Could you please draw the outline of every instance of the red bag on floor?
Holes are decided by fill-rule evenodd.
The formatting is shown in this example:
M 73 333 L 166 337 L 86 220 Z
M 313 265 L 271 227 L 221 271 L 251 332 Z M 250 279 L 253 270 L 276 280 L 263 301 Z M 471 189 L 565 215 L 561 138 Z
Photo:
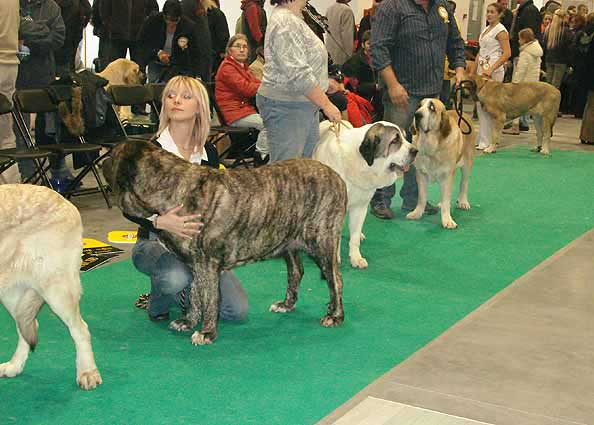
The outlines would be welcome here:
M 355 128 L 361 127 L 372 122 L 372 114 L 374 109 L 371 103 L 364 98 L 352 92 L 347 92 L 346 96 L 347 100 L 347 112 L 349 121 Z

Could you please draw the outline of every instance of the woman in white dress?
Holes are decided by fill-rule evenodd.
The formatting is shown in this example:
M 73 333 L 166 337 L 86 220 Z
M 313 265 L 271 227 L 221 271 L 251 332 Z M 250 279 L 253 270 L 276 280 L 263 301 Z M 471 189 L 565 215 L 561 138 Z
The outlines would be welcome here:
M 492 3 L 487 8 L 486 17 L 488 25 L 479 37 L 479 44 L 480 48 L 476 58 L 476 67 L 478 74 L 485 78 L 501 82 L 503 81 L 505 72 L 504 65 L 511 55 L 511 51 L 508 32 L 500 21 L 504 9 L 499 3 Z M 479 134 L 477 144 L 477 149 L 482 150 L 490 145 L 490 141 L 492 129 L 491 122 L 486 116 L 479 103 L 477 106 L 479 118 Z

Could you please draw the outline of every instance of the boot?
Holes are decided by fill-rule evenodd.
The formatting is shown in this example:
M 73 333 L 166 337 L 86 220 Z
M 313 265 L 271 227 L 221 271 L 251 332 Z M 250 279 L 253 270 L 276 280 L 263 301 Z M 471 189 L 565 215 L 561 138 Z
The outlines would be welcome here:
M 507 129 L 503 129 L 502 132 L 504 134 L 514 135 L 518 135 L 520 134 L 519 123 L 515 122 L 514 122 L 511 127 L 512 128 Z

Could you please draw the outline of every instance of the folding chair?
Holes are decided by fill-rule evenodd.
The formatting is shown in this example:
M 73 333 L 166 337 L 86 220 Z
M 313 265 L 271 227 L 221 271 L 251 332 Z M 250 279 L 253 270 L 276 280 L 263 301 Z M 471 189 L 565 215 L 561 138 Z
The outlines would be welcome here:
M 104 185 L 96 167 L 93 156 L 101 151 L 101 146 L 94 144 L 86 143 L 82 135 L 73 137 L 79 143 L 59 143 L 44 145 L 43 149 L 50 151 L 55 155 L 65 157 L 69 155 L 80 154 L 86 159 L 86 163 L 65 190 L 60 193 L 68 199 L 75 195 L 94 193 L 98 190 L 102 193 L 108 208 L 112 208 Z M 52 99 L 46 89 L 37 89 L 35 90 L 16 90 L 14 97 L 14 113 L 15 119 L 22 130 L 24 137 L 32 147 L 37 147 L 36 143 L 25 123 L 23 113 L 54 113 L 58 111 L 58 106 Z M 97 183 L 97 188 L 83 189 L 78 189 L 80 182 L 91 171 Z M 49 164 L 43 169 L 47 172 L 50 168 Z
M 214 82 L 206 83 L 205 84 L 211 105 L 215 115 L 221 125 L 211 125 L 209 137 L 209 142 L 216 146 L 222 139 L 228 136 L 231 141 L 231 145 L 224 150 L 219 156 L 221 160 L 230 168 L 234 168 L 240 166 L 250 167 L 255 165 L 253 157 L 255 149 L 258 130 L 254 128 L 240 127 L 232 127 L 227 124 L 219 107 L 216 101 L 214 87 Z
M 27 148 L 12 148 L 0 149 L 0 175 L 17 163 L 18 160 L 32 160 L 35 167 L 36 171 L 33 175 L 22 182 L 26 183 L 35 183 L 40 180 L 48 187 L 53 188 L 49 179 L 44 169 L 44 162 L 49 162 L 50 150 L 38 149 L 29 145 L 27 138 L 23 135 L 24 140 L 27 144 Z M 24 134 L 15 115 L 11 101 L 4 95 L 0 93 L 0 115 L 11 114 L 17 126 L 17 130 L 22 134 Z
M 158 121 L 160 117 L 160 113 L 162 101 L 162 97 L 166 83 L 148 83 L 147 86 L 151 93 L 152 97 L 150 104 L 153 112 Z
M 119 117 L 116 107 L 121 106 L 129 107 L 136 105 L 149 103 L 153 110 L 153 93 L 149 87 L 144 85 L 112 85 L 108 87 L 108 92 L 112 100 L 112 107 L 115 112 L 122 131 L 127 138 L 135 140 L 150 140 L 154 135 L 158 123 L 142 120 L 134 120 L 122 121 Z M 134 126 L 144 129 L 141 134 L 131 134 L 125 128 L 130 126 Z

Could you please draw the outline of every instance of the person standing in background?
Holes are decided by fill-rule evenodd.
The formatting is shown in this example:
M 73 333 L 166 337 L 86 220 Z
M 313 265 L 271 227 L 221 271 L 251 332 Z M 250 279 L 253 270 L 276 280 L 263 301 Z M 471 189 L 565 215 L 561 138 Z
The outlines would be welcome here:
M 352 0 L 337 0 L 334 4 L 328 8 L 326 15 L 328 22 L 328 26 L 329 34 L 326 35 L 326 46 L 332 62 L 337 65 L 342 65 L 353 55 L 354 49 L 355 25 L 354 15 L 352 10 L 348 4 Z
M 210 81 L 213 69 L 213 64 L 212 60 L 214 55 L 212 42 L 207 13 L 202 4 L 202 0 L 182 0 L 181 4 L 183 16 L 190 20 L 194 25 L 196 35 L 200 41 L 199 45 L 201 68 L 199 74 L 201 81 Z
M 487 6 L 486 16 L 488 25 L 479 37 L 479 42 L 480 48 L 475 60 L 477 74 L 487 79 L 491 79 L 499 82 L 503 82 L 505 72 L 504 66 L 511 54 L 508 32 L 500 21 L 504 8 L 498 3 L 493 3 Z M 492 136 L 491 119 L 485 116 L 485 113 L 479 101 L 477 107 L 479 118 L 479 133 L 477 141 L 477 149 L 483 150 L 489 146 L 491 141 Z M 484 153 L 494 153 L 486 151 Z
M 131 60 L 137 63 L 142 63 L 142 48 L 137 41 L 137 36 L 142 25 L 147 17 L 160 11 L 156 0 L 101 0 L 100 10 L 101 18 L 106 34 L 110 41 L 110 46 L 109 63 L 119 58 L 125 58 L 129 49 Z
M 497 0 L 497 2 L 501 7 L 503 10 L 502 15 L 500 21 L 509 33 L 511 31 L 511 27 L 513 22 L 513 14 L 511 10 L 509 10 L 508 5 L 508 0 Z
M 54 0 L 20 0 L 20 21 L 19 38 L 23 42 L 20 44 L 30 50 L 30 55 L 19 64 L 16 89 L 43 89 L 55 80 L 56 70 L 54 51 L 62 47 L 65 37 L 65 27 L 60 13 L 60 9 Z M 19 169 L 23 179 L 27 179 L 34 174 L 35 168 L 32 160 L 19 160 Z M 36 139 L 38 139 L 48 131 L 44 114 L 36 114 Z M 17 148 L 27 148 L 26 144 L 19 132 L 15 131 Z M 24 114 L 25 125 L 30 128 L 30 114 Z
M 215 75 L 220 64 L 226 56 L 226 46 L 229 41 L 230 35 L 227 20 L 225 15 L 214 0 L 202 0 L 202 4 L 205 11 L 206 11 L 213 52 L 212 61 L 212 70 Z
M 361 49 L 363 45 L 363 36 L 366 32 L 371 30 L 371 22 L 374 15 L 377 7 L 381 2 L 383 0 L 373 0 L 372 7 L 368 9 L 364 9 L 363 14 L 364 15 L 361 20 L 359 26 L 357 34 L 357 49 Z
M 263 0 L 241 0 L 241 7 L 242 11 L 241 20 L 241 26 L 243 33 L 248 37 L 249 51 L 249 55 L 248 62 L 252 62 L 255 58 L 257 48 L 264 46 L 264 38 L 267 27 L 267 16 L 263 6 Z
M 544 37 L 545 57 L 547 77 L 547 82 L 559 89 L 567 70 L 568 65 L 571 61 L 571 50 L 573 43 L 573 35 L 567 23 L 569 15 L 561 9 L 554 12 L 553 20 L 545 32 Z
M 438 98 L 442 85 L 446 53 L 452 68 L 455 69 L 457 84 L 464 79 L 465 61 L 464 44 L 457 27 L 454 16 L 445 0 L 384 0 L 377 8 L 372 24 L 370 50 L 373 68 L 380 74 L 383 90 L 384 119 L 397 125 L 404 129 L 409 129 L 421 99 L 428 97 Z M 393 219 L 393 213 L 390 207 L 395 191 L 395 184 L 377 190 L 371 202 L 372 212 L 376 217 L 384 219 Z M 418 195 L 416 170 L 413 165 L 404 175 L 404 180 L 400 195 L 402 199 L 401 209 L 406 212 L 410 212 L 416 207 Z M 427 203 L 425 214 L 435 214 L 439 210 Z
M 55 0 L 60 7 L 61 11 L 61 15 L 65 26 L 65 39 L 63 47 L 54 52 L 56 63 L 56 73 L 59 76 L 75 71 L 75 59 L 78 46 L 83 37 L 83 31 L 89 22 L 91 15 L 91 6 L 88 0 Z
M 20 17 L 19 14 L 19 0 L 3 0 L 0 4 L 0 93 L 10 101 L 14 93 L 18 70 L 19 61 L 17 57 L 19 42 L 18 34 Z M 4 149 L 15 148 L 15 137 L 12 129 L 13 123 L 11 114 L 0 115 L 0 149 Z M 17 165 L 13 166 L 0 175 L 0 184 L 15 183 L 20 183 L 20 176 Z
M 270 162 L 302 157 L 311 157 L 314 149 L 319 141 L 319 111 L 322 110 L 329 120 L 338 123 L 341 119 L 341 113 L 332 103 L 325 93 L 328 88 L 328 54 L 323 43 L 304 21 L 301 15 L 307 0 L 270 0 L 274 7 L 267 30 L 264 51 L 265 60 L 263 80 L 258 90 L 256 101 L 259 112 L 266 127 L 270 152 Z

